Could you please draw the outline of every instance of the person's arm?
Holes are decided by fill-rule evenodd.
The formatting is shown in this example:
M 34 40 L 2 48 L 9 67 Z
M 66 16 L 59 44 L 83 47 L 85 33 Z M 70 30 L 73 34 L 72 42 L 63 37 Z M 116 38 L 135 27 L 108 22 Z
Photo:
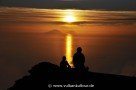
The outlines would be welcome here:
M 67 61 L 66 61 L 68 68 L 72 68 L 71 67 Z

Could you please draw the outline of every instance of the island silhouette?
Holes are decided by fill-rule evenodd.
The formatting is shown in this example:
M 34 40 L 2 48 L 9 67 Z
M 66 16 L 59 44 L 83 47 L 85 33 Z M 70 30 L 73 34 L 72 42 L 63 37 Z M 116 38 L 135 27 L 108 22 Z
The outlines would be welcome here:
M 64 36 L 68 34 L 63 32 L 62 32 L 59 30 L 53 29 L 55 30 L 53 30 L 46 32 L 45 31 L 45 35 L 53 35 Z
M 84 65 L 85 61 L 85 57 L 83 53 L 82 52 L 82 48 L 78 46 L 77 50 L 78 51 L 74 54 L 73 59 L 74 68 L 71 68 L 67 61 L 65 56 L 63 56 L 61 61 L 60 62 L 60 66 L 53 64 L 49 62 L 42 62 L 34 66 L 28 71 L 29 73 L 29 75 L 27 75 L 16 81 L 15 80 L 15 84 L 11 87 L 7 89 L 10 90 L 44 90 L 48 88 L 54 88 L 59 87 L 63 88 L 68 87 L 79 87 L 98 88 L 102 88 L 111 87 L 109 88 L 120 87 L 124 88 L 128 87 L 131 88 L 135 88 L 136 82 L 136 77 L 125 76 L 121 75 L 108 74 L 93 72 L 89 71 L 89 68 L 85 67 Z

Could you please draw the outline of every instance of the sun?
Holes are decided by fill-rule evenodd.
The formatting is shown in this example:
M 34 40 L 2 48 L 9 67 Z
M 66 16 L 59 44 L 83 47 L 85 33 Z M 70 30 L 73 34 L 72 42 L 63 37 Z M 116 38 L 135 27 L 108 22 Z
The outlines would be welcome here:
M 71 23 L 75 22 L 76 20 L 74 16 L 70 15 L 69 16 L 65 16 L 64 18 L 64 22 Z

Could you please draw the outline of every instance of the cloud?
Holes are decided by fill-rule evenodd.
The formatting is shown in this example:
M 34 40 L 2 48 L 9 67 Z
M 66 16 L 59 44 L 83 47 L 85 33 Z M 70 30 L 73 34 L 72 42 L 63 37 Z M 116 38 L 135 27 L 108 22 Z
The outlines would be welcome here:
M 31 25 L 36 24 L 55 24 L 59 25 L 66 24 L 66 22 L 63 22 L 64 15 L 62 14 L 67 14 L 65 10 L 56 10 L 40 9 L 35 9 L 29 8 L 31 9 L 25 8 L 7 8 L 1 7 L 0 10 L 1 14 L 0 15 L 0 25 L 2 29 L 4 23 L 5 24 L 14 24 L 12 23 L 19 24 L 27 24 Z M 82 10 L 74 10 L 73 13 L 77 14 L 76 17 L 79 18 L 77 21 L 72 23 L 74 25 L 87 25 L 94 24 L 103 25 L 123 24 L 136 24 L 136 15 L 135 17 L 136 12 L 132 11 L 99 11 L 95 11 L 95 12 L 92 10 L 86 10 L 86 12 L 85 12 Z M 77 13 L 82 13 L 80 14 Z M 81 21 L 80 19 L 81 18 Z M 83 18 L 85 19 L 82 19 Z

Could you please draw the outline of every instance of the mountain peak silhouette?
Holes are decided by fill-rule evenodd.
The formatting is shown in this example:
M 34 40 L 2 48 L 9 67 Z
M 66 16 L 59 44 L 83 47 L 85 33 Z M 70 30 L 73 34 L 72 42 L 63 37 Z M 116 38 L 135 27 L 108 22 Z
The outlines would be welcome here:
M 91 85 L 95 87 L 95 88 L 99 87 L 103 88 L 108 87 L 128 87 L 135 88 L 135 83 L 136 79 L 135 77 L 131 77 L 119 75 L 106 74 L 91 72 L 86 71 L 82 72 L 78 72 L 74 69 L 69 70 L 65 71 L 62 71 L 59 66 L 56 65 L 48 62 L 42 62 L 32 67 L 32 69 L 28 71 L 31 74 L 27 76 L 26 76 L 16 81 L 14 85 L 7 90 L 44 90 L 48 88 L 50 88 L 54 85 L 63 85 L 61 86 L 68 85 Z
M 51 31 L 44 33 L 47 35 L 58 35 L 63 36 L 67 34 L 65 33 L 64 33 L 59 30 L 51 30 Z

